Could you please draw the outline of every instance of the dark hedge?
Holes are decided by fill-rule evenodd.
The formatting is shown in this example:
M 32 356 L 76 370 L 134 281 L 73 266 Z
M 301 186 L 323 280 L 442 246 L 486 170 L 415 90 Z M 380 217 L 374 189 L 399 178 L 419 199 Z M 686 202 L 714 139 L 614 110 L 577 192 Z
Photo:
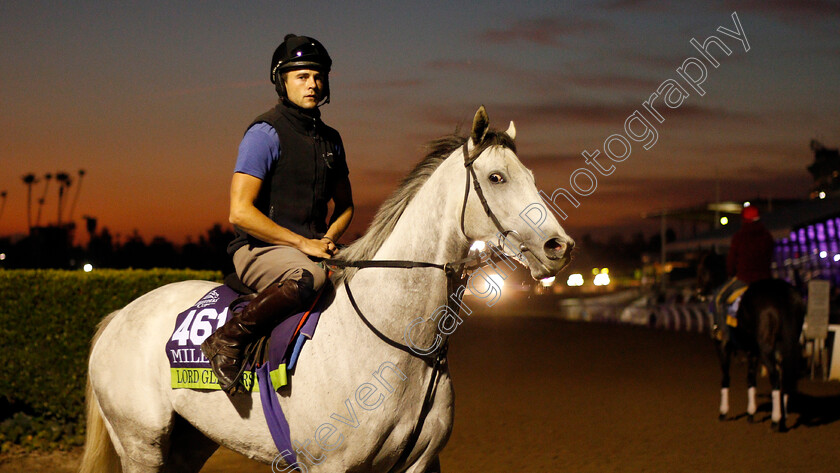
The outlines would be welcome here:
M 54 270 L 0 270 L 0 348 L 3 352 L 0 361 L 0 445 L 4 451 L 13 443 L 36 448 L 52 448 L 81 444 L 83 437 L 84 398 L 87 357 L 91 340 L 98 322 L 109 313 L 122 307 L 141 295 L 167 283 L 191 279 L 211 280 L 221 282 L 222 276 L 220 272 L 164 269 L 140 270 L 105 270 L 91 272 Z

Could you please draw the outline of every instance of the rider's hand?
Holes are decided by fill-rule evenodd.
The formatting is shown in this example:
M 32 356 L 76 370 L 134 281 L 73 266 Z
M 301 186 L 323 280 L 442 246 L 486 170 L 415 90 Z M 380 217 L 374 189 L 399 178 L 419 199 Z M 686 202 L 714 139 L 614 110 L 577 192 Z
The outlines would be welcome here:
M 325 236 L 326 237 L 322 237 L 321 241 L 326 242 L 327 242 L 328 246 L 327 250 L 332 256 L 336 256 L 338 253 L 338 249 L 334 241 L 330 238 Z
M 326 239 L 304 239 L 299 249 L 305 254 L 319 258 L 328 259 L 334 255 L 336 246 Z M 332 251 L 330 248 L 332 245 Z

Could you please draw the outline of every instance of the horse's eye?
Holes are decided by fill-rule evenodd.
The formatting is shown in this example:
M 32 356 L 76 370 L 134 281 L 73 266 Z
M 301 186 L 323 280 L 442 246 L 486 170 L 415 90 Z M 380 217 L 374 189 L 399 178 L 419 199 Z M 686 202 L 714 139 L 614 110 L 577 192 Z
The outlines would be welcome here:
M 506 182 L 506 180 L 502 174 L 497 172 L 490 174 L 488 178 L 492 183 L 497 184 Z

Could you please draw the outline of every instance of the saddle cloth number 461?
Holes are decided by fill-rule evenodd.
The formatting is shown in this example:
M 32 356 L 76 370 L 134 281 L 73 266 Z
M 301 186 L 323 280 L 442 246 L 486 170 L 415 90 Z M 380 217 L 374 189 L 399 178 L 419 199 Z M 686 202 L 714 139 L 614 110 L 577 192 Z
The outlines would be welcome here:
M 212 308 L 194 309 L 190 311 L 185 319 L 175 331 L 170 340 L 177 341 L 179 346 L 185 346 L 189 343 L 195 346 L 200 346 L 206 338 L 225 323 L 228 313 L 228 308 L 225 308 L 220 314 L 216 309 Z M 210 320 L 215 321 L 215 327 L 214 327 Z

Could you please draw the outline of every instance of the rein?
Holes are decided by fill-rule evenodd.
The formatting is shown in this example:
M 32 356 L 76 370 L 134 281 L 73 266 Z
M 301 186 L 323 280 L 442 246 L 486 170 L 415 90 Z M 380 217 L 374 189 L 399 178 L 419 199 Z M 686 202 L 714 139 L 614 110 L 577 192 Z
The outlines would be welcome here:
M 353 261 L 325 260 L 326 265 L 341 268 L 394 268 L 401 269 L 424 268 L 432 268 L 442 270 L 447 276 L 447 292 L 450 296 L 464 280 L 464 275 L 467 271 L 481 266 L 482 259 L 478 254 L 453 262 L 442 264 L 404 260 L 365 260 Z M 344 284 L 350 302 L 356 313 L 365 325 L 384 342 L 391 346 L 423 360 L 435 367 L 440 363 L 445 362 L 447 341 L 443 343 L 434 351 L 425 355 L 418 354 L 415 350 L 386 336 L 371 323 L 360 309 L 350 288 L 348 280 Z M 461 309 L 448 297 L 448 305 L 456 312 Z
M 448 345 L 449 341 L 448 337 L 431 353 L 423 355 L 417 353 L 411 348 L 390 338 L 374 326 L 365 316 L 359 307 L 350 289 L 349 281 L 345 281 L 344 285 L 349 300 L 355 312 L 369 330 L 385 343 L 410 355 L 424 360 L 433 369 L 424 395 L 419 417 L 400 456 L 394 464 L 395 468 L 407 461 L 410 454 L 419 439 L 422 427 L 429 412 L 431 404 L 435 396 L 441 371 L 447 362 Z M 451 263 L 441 264 L 401 260 L 362 260 L 353 262 L 326 260 L 325 264 L 342 268 L 353 267 L 361 269 L 366 268 L 396 268 L 400 269 L 423 268 L 433 268 L 442 270 L 446 273 L 447 281 L 447 293 L 451 295 L 456 289 L 456 284 L 461 282 L 468 267 L 467 263 L 473 261 L 480 262 L 481 258 L 477 255 Z M 460 311 L 460 307 L 452 308 L 455 304 L 451 297 L 447 297 L 447 305 L 454 310 Z M 476 263 L 474 267 L 480 266 Z

